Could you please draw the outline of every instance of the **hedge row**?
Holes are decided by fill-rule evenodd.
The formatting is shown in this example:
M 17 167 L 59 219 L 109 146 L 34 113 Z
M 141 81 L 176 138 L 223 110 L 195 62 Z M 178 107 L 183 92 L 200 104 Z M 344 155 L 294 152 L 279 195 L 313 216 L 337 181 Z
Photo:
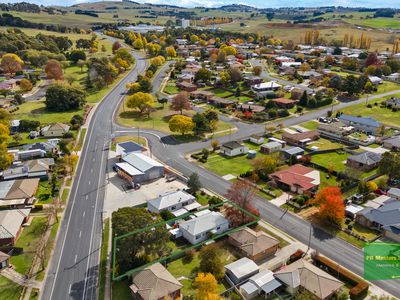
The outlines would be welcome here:
M 317 255 L 314 258 L 316 263 L 327 267 L 333 274 L 338 275 L 339 279 L 342 279 L 347 282 L 354 286 L 350 290 L 350 299 L 358 299 L 367 294 L 369 288 L 369 284 L 364 280 L 358 276 L 354 274 L 348 270 L 340 266 L 333 261 L 323 256 Z

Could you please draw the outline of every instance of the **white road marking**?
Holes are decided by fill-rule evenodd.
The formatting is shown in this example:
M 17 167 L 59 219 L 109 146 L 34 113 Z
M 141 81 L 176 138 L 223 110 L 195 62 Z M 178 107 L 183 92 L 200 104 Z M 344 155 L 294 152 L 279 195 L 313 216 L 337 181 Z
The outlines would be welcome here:
M 68 294 L 71 294 L 72 286 L 72 284 L 69 285 L 69 290 Z
M 77 255 L 75 255 L 74 263 L 75 262 L 76 264 L 77 260 Z
M 96 216 L 93 216 L 90 241 L 88 253 L 87 258 L 88 256 L 86 269 L 87 271 L 84 281 L 84 285 L 83 296 L 84 300 L 86 297 L 86 289 L 88 277 L 90 277 L 89 270 L 90 261 L 92 249 L 93 241 L 93 237 L 95 233 L 94 231 L 95 227 Z M 96 191 L 96 197 L 95 201 L 94 214 L 98 213 L 97 212 L 97 208 L 99 196 L 99 192 L 101 184 L 101 176 L 99 175 L 98 183 Z M 101 174 L 103 168 L 103 164 L 105 160 L 104 157 L 104 153 L 106 152 L 102 152 L 101 155 L 100 174 Z
M 85 216 L 86 212 L 84 210 L 83 214 L 83 218 Z
M 80 237 L 81 239 L 82 231 L 80 231 L 79 235 L 79 239 Z

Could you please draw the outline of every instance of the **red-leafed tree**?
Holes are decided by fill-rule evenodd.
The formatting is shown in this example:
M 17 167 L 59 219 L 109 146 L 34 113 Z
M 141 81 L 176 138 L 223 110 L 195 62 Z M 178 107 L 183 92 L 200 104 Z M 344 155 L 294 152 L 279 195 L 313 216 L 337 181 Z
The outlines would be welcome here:
M 62 80 L 64 79 L 62 68 L 60 63 L 56 60 L 49 60 L 47 64 L 45 66 L 45 72 L 47 75 L 47 76 L 49 79 Z
M 113 54 L 119 49 L 123 46 L 121 44 L 119 41 L 115 41 L 112 46 L 112 52 Z
M 229 189 L 226 195 L 227 199 L 236 204 L 241 208 L 247 211 L 256 216 L 260 215 L 259 211 L 255 208 L 252 202 L 254 199 L 255 193 L 255 189 L 251 185 L 251 184 L 245 181 L 239 180 L 234 183 Z M 237 208 L 232 206 L 227 206 L 225 212 L 227 217 L 231 225 L 235 227 L 254 221 L 254 217 L 241 210 Z
M 373 65 L 379 65 L 381 63 L 378 57 L 376 52 L 373 52 L 369 53 L 366 59 L 365 64 L 366 67 Z
M 339 187 L 326 187 L 321 190 L 317 193 L 315 197 L 314 202 L 319 208 L 319 214 L 320 218 L 325 219 L 329 221 L 337 224 L 341 224 L 341 223 L 345 217 L 345 209 L 342 194 Z
M 183 112 L 183 110 L 189 110 L 191 107 L 188 96 L 188 93 L 184 91 L 182 91 L 174 97 L 173 98 L 171 102 L 170 109 L 176 111 L 180 111 L 180 114 L 184 113 Z

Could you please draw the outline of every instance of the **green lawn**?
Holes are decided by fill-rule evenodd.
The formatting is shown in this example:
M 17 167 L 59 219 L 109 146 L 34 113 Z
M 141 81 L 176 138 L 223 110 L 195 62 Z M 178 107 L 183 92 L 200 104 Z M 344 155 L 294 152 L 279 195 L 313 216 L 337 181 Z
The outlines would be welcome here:
M 43 180 L 39 182 L 39 184 L 38 189 L 35 195 L 36 198 L 39 199 L 39 204 L 48 204 L 52 202 L 51 189 L 51 185 L 50 181 L 46 180 Z M 57 185 L 59 189 L 61 182 L 58 180 L 57 179 Z
M 177 278 L 182 276 L 188 278 L 181 281 L 183 285 L 182 293 L 186 296 L 194 296 L 195 290 L 192 283 L 197 275 L 200 263 L 199 253 L 196 252 L 191 262 L 186 262 L 184 257 L 176 260 L 168 264 L 167 268 L 170 273 Z M 228 264 L 236 260 L 235 256 L 230 252 L 228 248 L 224 248 L 225 252 L 223 260 L 225 261 L 224 265 Z M 227 287 L 223 279 L 218 284 L 218 292 L 220 293 L 226 290 Z
M 101 300 L 105 299 L 105 287 L 106 281 L 107 263 L 108 247 L 108 243 L 110 231 L 110 219 L 108 218 L 104 220 L 104 226 L 102 243 L 101 256 L 101 264 L 100 275 L 99 296 L 99 300 Z
M 69 123 L 71 119 L 74 115 L 83 115 L 83 110 L 74 110 L 66 112 L 50 112 L 46 110 L 45 101 L 32 101 L 30 102 L 26 102 L 18 106 L 20 109 L 13 113 L 12 114 L 13 119 L 22 119 L 39 120 L 42 124 L 57 123 L 55 122 Z
M 317 140 L 309 143 L 308 147 L 310 147 L 315 146 L 319 148 L 319 150 L 325 150 L 342 148 L 343 146 L 342 144 L 330 141 L 330 140 L 322 138 L 321 138 Z
M 219 175 L 222 176 L 230 174 L 237 176 L 248 171 L 253 169 L 252 162 L 255 160 L 251 159 L 248 159 L 246 154 L 234 157 L 229 157 L 221 155 L 217 153 L 211 153 L 208 158 L 207 163 L 198 163 L 201 165 Z M 244 144 L 251 150 L 257 150 L 257 157 L 263 157 L 267 155 L 258 151 L 261 146 L 246 142 Z
M 233 94 L 233 92 L 231 91 L 220 88 L 214 88 L 209 91 L 213 92 L 216 96 L 224 98 L 229 96 Z
M 340 152 L 333 152 L 329 153 L 312 155 L 312 162 L 327 168 L 331 168 L 336 171 L 343 171 L 347 168 L 346 167 L 345 163 L 349 154 Z
M 311 120 L 313 121 L 309 121 L 304 123 L 299 124 L 299 126 L 303 127 L 310 130 L 316 130 L 319 125 L 319 122 L 315 121 Z
M 172 133 L 169 128 L 168 122 L 171 117 L 177 113 L 170 110 L 168 105 L 165 105 L 164 108 L 160 104 L 156 104 L 156 108 L 154 112 L 151 113 L 150 118 L 146 116 L 140 115 L 137 110 L 129 109 L 125 105 L 121 105 L 118 112 L 117 122 L 125 126 L 143 129 L 153 129 L 161 131 L 167 133 L 172 134 L 176 134 L 177 139 L 181 139 L 180 134 L 176 133 Z M 220 121 L 219 120 L 216 132 L 226 130 L 232 128 L 231 124 Z M 198 139 L 200 137 L 189 134 L 186 134 L 186 138 L 190 140 L 194 138 Z M 188 116 L 192 116 L 195 112 L 191 110 L 189 111 L 184 111 L 184 114 Z
M 14 267 L 16 271 L 22 274 L 26 274 L 31 266 L 38 244 L 45 230 L 45 226 L 47 222 L 47 217 L 34 217 L 32 221 L 30 226 L 24 228 L 21 235 L 18 239 L 15 247 L 21 249 L 21 252 L 14 255 L 10 258 L 10 262 Z
M 19 285 L 0 275 L 0 299 L 9 300 L 19 300 L 23 289 L 23 287 Z
M 365 103 L 363 103 L 348 107 L 341 110 L 343 113 L 352 115 L 357 116 L 369 116 L 387 125 L 400 126 L 400 111 L 394 112 L 390 109 L 384 108 L 385 107 L 380 107 L 379 102 L 380 103 L 391 97 L 385 97 L 387 98 L 382 98 L 374 100 L 370 100 L 369 103 L 373 106 L 370 108 L 368 108 Z M 394 97 L 399 97 L 400 94 L 395 94 Z M 378 103 L 375 107 L 374 103 Z
M 55 222 L 55 223 L 51 225 L 51 229 L 49 238 L 46 246 L 45 253 L 45 267 L 47 268 L 48 263 L 49 263 L 53 248 L 54 248 L 55 242 L 56 237 L 57 233 L 61 220 L 58 221 L 60 222 Z M 36 280 L 38 280 L 42 281 L 44 278 L 45 274 L 45 270 L 43 270 L 36 276 Z
M 147 146 L 147 142 L 145 138 L 140 136 L 122 136 L 114 138 L 114 139 L 111 145 L 111 150 L 115 151 L 116 149 L 116 144 L 119 143 L 128 141 L 132 141 L 139 144 L 143 146 Z
M 131 281 L 128 279 L 124 279 L 124 280 L 112 282 L 112 297 L 110 297 L 114 300 L 131 300 L 132 298 L 131 292 L 129 288 L 130 284 L 131 286 Z
M 61 198 L 62 203 L 66 203 L 67 200 L 69 195 L 70 189 L 68 188 L 64 188 L 62 193 Z
M 338 186 L 339 184 L 336 177 L 327 173 L 323 171 L 319 170 L 320 174 L 320 178 L 321 182 L 319 188 L 320 189 L 322 189 L 329 186 Z
M 177 94 L 181 91 L 179 87 L 176 86 L 175 80 L 169 80 L 165 87 L 163 91 L 171 95 Z

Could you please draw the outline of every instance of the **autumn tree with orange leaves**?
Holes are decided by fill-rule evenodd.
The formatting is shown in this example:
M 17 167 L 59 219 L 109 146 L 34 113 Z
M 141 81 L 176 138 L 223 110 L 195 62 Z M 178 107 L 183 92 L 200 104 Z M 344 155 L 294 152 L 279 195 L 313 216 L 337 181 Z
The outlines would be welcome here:
M 321 219 L 325 219 L 331 222 L 335 223 L 339 225 L 345 217 L 345 209 L 342 194 L 339 187 L 325 187 L 317 193 L 314 200 L 314 204 L 319 207 L 319 215 Z
M 255 194 L 255 190 L 251 184 L 245 181 L 239 180 L 234 183 L 229 189 L 226 195 L 226 198 L 240 207 L 247 211 L 256 216 L 260 215 L 259 211 L 254 206 L 252 202 L 254 198 Z M 235 207 L 231 206 L 227 207 L 225 212 L 228 219 L 233 227 L 237 227 L 255 220 L 255 218 Z

